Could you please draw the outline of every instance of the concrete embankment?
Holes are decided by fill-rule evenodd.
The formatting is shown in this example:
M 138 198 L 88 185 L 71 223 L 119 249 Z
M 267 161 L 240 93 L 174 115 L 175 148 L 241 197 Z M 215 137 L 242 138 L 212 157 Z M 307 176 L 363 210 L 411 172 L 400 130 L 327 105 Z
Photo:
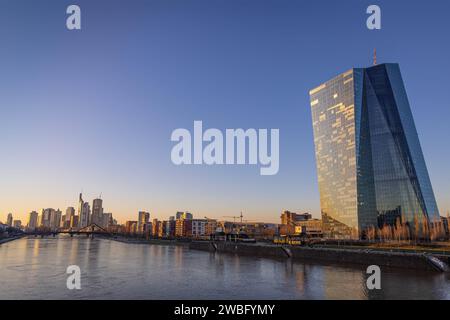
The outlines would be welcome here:
M 22 235 L 21 236 L 17 236 L 13 237 L 0 239 L 0 245 L 5 243 L 19 239 L 25 236 Z
M 447 261 L 439 257 L 417 253 L 400 253 L 384 251 L 373 251 L 365 249 L 344 249 L 285 246 L 280 246 L 268 244 L 250 244 L 223 242 L 215 242 L 199 241 L 190 243 L 190 249 L 201 250 L 222 253 L 229 253 L 241 255 L 247 255 L 264 257 L 288 258 L 299 261 L 310 262 L 322 262 L 336 264 L 346 264 L 375 265 L 388 267 L 442 272 L 448 270 Z

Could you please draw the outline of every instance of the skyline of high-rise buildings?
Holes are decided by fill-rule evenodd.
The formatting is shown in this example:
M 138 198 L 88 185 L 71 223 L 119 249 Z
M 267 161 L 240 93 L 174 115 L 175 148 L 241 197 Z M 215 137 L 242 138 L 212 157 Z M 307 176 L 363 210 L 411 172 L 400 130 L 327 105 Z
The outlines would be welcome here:
M 433 223 L 440 221 L 439 213 L 414 122 L 398 64 L 381 64 L 366 68 L 354 68 L 326 82 L 310 91 L 318 179 L 320 195 L 321 211 L 325 236 L 336 238 L 358 238 L 367 228 L 404 223 L 413 226 L 426 222 Z
M 92 206 L 94 208 L 91 215 L 89 202 L 84 201 L 81 192 L 78 199 L 78 214 L 76 213 L 75 208 L 70 206 L 66 208 L 64 215 L 60 209 L 48 208 L 41 209 L 40 213 L 34 210 L 28 213 L 26 220 L 26 224 L 22 225 L 22 220 L 18 219 L 14 220 L 13 214 L 9 213 L 5 224 L 10 227 L 25 228 L 28 230 L 32 230 L 42 228 L 51 230 L 64 229 L 79 229 L 94 224 L 98 225 L 99 227 L 106 228 L 117 223 L 111 212 L 104 212 L 103 205 L 103 200 L 99 198 L 94 199 Z

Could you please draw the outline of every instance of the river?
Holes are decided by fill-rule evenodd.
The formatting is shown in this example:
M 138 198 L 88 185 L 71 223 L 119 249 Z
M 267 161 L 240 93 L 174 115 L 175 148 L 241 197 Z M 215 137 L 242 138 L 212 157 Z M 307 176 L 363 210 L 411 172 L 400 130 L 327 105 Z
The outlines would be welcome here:
M 352 266 L 313 264 L 263 258 L 238 256 L 191 250 L 186 247 L 157 245 L 131 244 L 98 238 L 92 239 L 77 237 L 60 236 L 55 238 L 24 238 L 0 245 L 0 299 L 445 299 L 450 300 L 450 274 L 429 273 L 416 271 L 382 268 L 381 290 L 367 290 L 365 266 Z M 69 265 L 79 265 L 81 272 L 81 290 L 68 290 L 66 284 L 68 275 L 66 271 Z

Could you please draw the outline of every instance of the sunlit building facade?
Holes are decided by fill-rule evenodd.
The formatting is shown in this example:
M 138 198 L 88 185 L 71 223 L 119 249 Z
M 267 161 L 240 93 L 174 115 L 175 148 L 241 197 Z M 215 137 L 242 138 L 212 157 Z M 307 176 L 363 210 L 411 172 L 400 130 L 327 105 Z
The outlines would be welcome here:
M 367 68 L 358 68 L 345 72 L 310 91 L 311 104 L 317 167 L 324 235 L 333 238 L 359 238 L 367 228 L 384 224 L 392 224 L 400 220 L 411 225 L 424 222 L 439 222 L 439 214 L 411 111 L 398 64 L 382 64 Z
M 34 231 L 38 226 L 38 213 L 35 211 L 33 211 L 29 213 L 28 223 L 27 226 L 30 231 Z
M 143 233 L 146 231 L 145 227 L 149 222 L 150 217 L 150 213 L 148 212 L 143 211 L 139 211 L 138 216 L 137 228 L 139 233 Z

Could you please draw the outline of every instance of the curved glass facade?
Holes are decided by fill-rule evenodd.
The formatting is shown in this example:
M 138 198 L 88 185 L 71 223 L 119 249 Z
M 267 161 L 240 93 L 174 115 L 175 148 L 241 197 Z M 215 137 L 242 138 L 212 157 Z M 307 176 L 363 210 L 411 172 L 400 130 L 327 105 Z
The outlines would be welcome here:
M 366 68 L 352 69 L 310 91 L 316 158 L 324 232 L 326 236 L 334 238 L 358 238 L 362 231 L 372 226 L 394 224 L 400 219 L 402 223 L 414 224 L 418 221 L 439 222 L 439 214 L 414 123 L 398 64 L 384 64 Z

